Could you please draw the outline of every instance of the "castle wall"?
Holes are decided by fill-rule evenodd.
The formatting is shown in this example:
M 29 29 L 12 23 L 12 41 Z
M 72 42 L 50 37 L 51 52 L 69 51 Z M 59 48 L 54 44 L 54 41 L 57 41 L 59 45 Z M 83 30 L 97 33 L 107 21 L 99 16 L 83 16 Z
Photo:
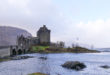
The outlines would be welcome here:
M 41 43 L 50 43 L 50 33 L 48 32 L 41 32 L 39 35 L 40 44 Z

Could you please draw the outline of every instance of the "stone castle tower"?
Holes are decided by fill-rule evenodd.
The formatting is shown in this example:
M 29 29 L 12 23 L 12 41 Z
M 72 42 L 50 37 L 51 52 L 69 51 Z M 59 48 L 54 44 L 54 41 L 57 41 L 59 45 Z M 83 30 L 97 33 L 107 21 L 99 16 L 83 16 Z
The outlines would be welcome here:
M 41 44 L 45 44 L 49 45 L 50 43 L 50 32 L 51 32 L 48 28 L 47 30 L 46 24 L 45 26 L 44 24 L 42 28 L 41 26 L 37 33 L 37 37 L 38 37 L 40 45 Z
M 17 45 L 21 47 L 23 46 L 24 48 L 28 48 L 35 45 L 50 45 L 50 41 L 51 43 L 50 38 L 50 33 L 51 31 L 44 25 L 42 28 L 41 26 L 37 33 L 37 36 L 35 37 L 25 37 L 22 35 L 17 37 Z

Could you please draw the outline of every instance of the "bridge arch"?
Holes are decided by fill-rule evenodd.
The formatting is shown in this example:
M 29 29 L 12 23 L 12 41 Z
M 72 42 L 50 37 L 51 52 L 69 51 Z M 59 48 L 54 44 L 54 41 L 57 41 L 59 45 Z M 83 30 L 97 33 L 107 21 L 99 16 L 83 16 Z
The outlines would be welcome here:
M 20 49 L 18 51 L 19 56 L 20 55 L 24 52 Z
M 16 49 L 12 49 L 12 55 L 17 55 Z

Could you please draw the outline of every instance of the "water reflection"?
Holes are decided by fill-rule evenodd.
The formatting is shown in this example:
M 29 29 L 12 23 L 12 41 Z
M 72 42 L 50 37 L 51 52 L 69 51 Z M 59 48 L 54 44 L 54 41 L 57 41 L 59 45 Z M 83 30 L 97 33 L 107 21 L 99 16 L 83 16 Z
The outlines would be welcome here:
M 40 72 L 43 73 L 50 74 L 50 67 L 49 63 L 50 63 L 48 60 L 48 54 L 41 54 L 39 58 L 39 64 L 42 64 L 41 67 L 39 67 Z

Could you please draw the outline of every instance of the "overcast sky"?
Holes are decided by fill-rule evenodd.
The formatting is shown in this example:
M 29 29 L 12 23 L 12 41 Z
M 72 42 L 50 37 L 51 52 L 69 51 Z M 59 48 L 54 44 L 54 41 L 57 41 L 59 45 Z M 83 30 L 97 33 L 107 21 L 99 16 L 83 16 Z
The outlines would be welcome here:
M 76 38 L 80 38 L 78 42 L 84 45 L 93 45 L 98 48 L 109 47 L 110 47 L 110 0 L 0 0 L 0 25 L 3 26 L 12 26 L 21 28 L 25 29 L 30 32 L 33 36 L 36 36 L 36 32 L 43 24 L 47 25 L 48 28 L 52 30 L 51 35 L 52 33 L 52 41 L 64 41 L 68 44 L 71 44 L 72 42 L 76 42 Z

